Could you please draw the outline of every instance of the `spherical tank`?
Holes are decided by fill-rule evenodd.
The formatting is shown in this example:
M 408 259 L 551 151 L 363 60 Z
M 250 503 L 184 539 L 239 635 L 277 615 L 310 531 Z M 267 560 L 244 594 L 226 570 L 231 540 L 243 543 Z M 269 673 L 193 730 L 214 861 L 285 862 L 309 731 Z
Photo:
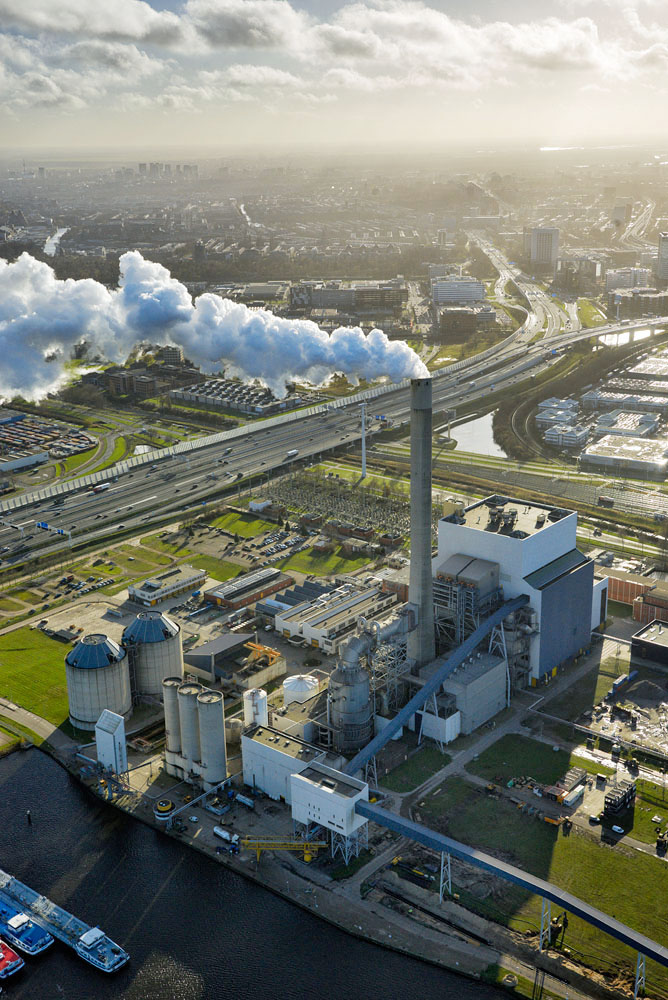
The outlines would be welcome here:
M 200 761 L 200 750 L 199 727 L 197 708 L 197 697 L 204 690 L 203 686 L 197 683 L 187 682 L 180 685 L 178 689 L 178 703 L 180 723 L 181 747 L 182 754 L 189 762 Z
M 243 698 L 244 720 L 244 727 L 259 725 L 264 726 L 268 725 L 268 707 L 267 692 L 263 689 L 252 688 L 244 692 Z
M 197 697 L 197 708 L 199 720 L 199 730 L 202 772 L 204 781 L 213 785 L 223 781 L 227 775 L 226 760 L 224 705 L 222 692 L 204 689 Z
M 329 711 L 330 723 L 335 728 L 334 741 L 335 749 L 341 751 L 356 750 L 367 744 L 373 735 L 373 720 L 370 696 L 370 682 L 368 673 L 360 665 L 352 667 L 339 665 L 331 675 L 329 686 Z
M 183 659 L 180 627 L 163 613 L 156 611 L 140 612 L 124 631 L 121 642 L 132 659 L 134 666 L 134 681 L 138 695 L 160 695 L 163 678 L 183 675 Z
M 165 719 L 166 749 L 171 752 L 179 754 L 181 750 L 181 740 L 178 698 L 178 688 L 183 683 L 181 677 L 168 677 L 163 680 L 162 687 Z
M 293 702 L 303 703 L 316 695 L 319 689 L 319 682 L 314 676 L 306 674 L 300 674 L 287 677 L 283 683 L 283 689 L 284 705 L 287 706 Z
M 125 651 L 104 634 L 92 634 L 83 637 L 70 651 L 65 658 L 70 722 L 75 728 L 93 730 L 102 710 L 108 709 L 127 718 L 131 715 L 132 704 L 128 663 Z

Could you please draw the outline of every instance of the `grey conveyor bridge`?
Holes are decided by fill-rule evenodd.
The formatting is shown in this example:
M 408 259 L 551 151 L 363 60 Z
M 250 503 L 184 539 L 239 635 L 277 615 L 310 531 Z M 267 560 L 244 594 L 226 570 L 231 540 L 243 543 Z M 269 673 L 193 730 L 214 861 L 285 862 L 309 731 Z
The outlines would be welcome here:
M 510 614 L 527 604 L 529 599 L 527 595 L 522 595 L 506 602 L 491 615 L 454 651 L 446 658 L 442 664 L 390 722 L 360 751 L 342 768 L 345 773 L 352 775 L 372 759 L 426 702 L 428 698 L 437 692 L 445 679 L 471 655 L 483 639 Z
M 365 801 L 358 801 L 355 805 L 356 813 L 388 829 L 413 840 L 435 851 L 452 856 L 515 884 L 563 908 L 663 966 L 668 968 L 668 949 L 576 897 L 552 884 L 478 850 L 431 830 L 424 826 Z

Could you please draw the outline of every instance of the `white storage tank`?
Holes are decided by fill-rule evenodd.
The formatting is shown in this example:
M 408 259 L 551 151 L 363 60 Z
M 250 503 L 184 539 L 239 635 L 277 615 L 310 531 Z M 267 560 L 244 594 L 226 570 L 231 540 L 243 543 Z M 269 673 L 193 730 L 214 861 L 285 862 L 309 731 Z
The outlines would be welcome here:
M 298 674 L 286 678 L 283 683 L 283 690 L 284 706 L 288 706 L 293 702 L 303 703 L 316 695 L 319 690 L 319 682 L 314 676 L 306 674 Z
M 127 650 L 134 673 L 133 682 L 138 695 L 161 695 L 162 680 L 168 677 L 183 676 L 183 657 L 180 627 L 160 611 L 147 611 L 139 613 L 131 624 L 127 626 L 122 635 L 122 645 Z
M 200 750 L 199 727 L 197 704 L 197 698 L 204 689 L 201 684 L 190 682 L 180 684 L 178 691 L 178 705 L 180 722 L 181 752 L 190 765 L 194 762 L 200 760 Z
M 166 677 L 162 683 L 162 687 L 165 721 L 166 745 L 167 751 L 178 754 L 181 752 L 181 740 L 178 699 L 178 689 L 183 682 L 181 677 Z
M 70 723 L 76 728 L 93 731 L 102 712 L 107 709 L 126 718 L 130 718 L 132 706 L 129 671 L 125 650 L 104 634 L 90 634 L 82 638 L 70 651 L 65 658 Z
M 201 774 L 205 784 L 216 785 L 227 777 L 225 736 L 224 702 L 222 692 L 208 689 L 204 689 L 197 697 L 197 707 L 199 723 L 199 727 Z
M 254 726 L 258 725 L 263 726 L 268 726 L 268 701 L 267 692 L 263 689 L 252 688 L 244 692 L 243 699 L 244 721 L 244 727 Z

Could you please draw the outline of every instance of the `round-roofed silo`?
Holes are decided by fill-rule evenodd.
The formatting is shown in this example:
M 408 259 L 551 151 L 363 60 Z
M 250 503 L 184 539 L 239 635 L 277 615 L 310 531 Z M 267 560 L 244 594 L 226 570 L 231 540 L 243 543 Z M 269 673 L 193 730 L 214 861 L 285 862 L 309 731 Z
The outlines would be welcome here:
M 181 745 L 182 756 L 188 760 L 189 764 L 200 761 L 200 749 L 199 726 L 197 703 L 197 698 L 204 689 L 201 684 L 192 682 L 181 683 L 178 689 L 178 703 L 180 723 Z
M 160 611 L 146 611 L 138 614 L 135 618 L 124 630 L 121 643 L 128 652 L 133 675 L 133 685 L 137 695 L 160 695 L 162 691 L 162 682 L 166 677 L 183 676 L 183 659 L 180 626 Z
M 65 658 L 70 723 L 76 728 L 93 731 L 100 715 L 106 708 L 127 718 L 131 715 L 132 703 L 128 663 L 125 650 L 104 634 L 85 635 L 70 651 Z
M 197 696 L 197 706 L 199 726 L 201 777 L 207 785 L 214 785 L 224 780 L 227 774 L 226 760 L 224 704 L 222 692 L 213 690 L 205 689 Z

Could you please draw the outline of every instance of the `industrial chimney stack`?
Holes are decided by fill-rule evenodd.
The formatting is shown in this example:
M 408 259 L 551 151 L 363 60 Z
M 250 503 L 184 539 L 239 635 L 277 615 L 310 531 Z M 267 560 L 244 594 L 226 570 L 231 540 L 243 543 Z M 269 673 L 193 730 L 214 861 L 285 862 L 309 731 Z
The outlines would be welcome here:
M 417 607 L 418 621 L 417 628 L 408 635 L 408 655 L 415 660 L 419 668 L 435 659 L 431 538 L 432 495 L 432 378 L 411 379 L 411 413 L 410 420 L 411 472 L 410 491 L 411 513 L 411 551 L 409 593 L 409 602 Z

